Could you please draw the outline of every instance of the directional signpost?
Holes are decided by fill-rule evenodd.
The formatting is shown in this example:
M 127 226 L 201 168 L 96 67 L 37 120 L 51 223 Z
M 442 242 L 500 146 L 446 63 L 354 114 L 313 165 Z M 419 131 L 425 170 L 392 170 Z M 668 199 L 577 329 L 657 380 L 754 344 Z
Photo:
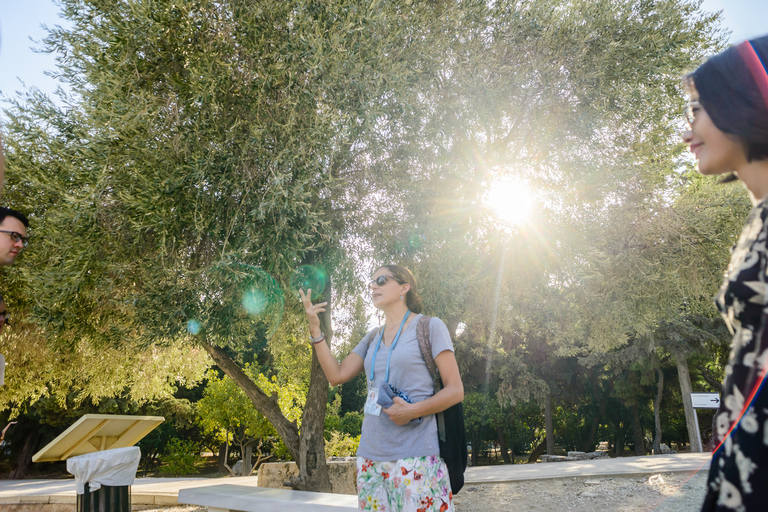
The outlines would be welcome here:
M 694 409 L 718 409 L 720 405 L 720 398 L 718 393 L 691 393 L 691 397 Z
M 720 397 L 719 393 L 691 393 L 691 398 L 693 406 L 696 429 L 698 436 L 699 447 L 702 447 L 698 417 L 696 409 L 718 409 L 720 405 Z

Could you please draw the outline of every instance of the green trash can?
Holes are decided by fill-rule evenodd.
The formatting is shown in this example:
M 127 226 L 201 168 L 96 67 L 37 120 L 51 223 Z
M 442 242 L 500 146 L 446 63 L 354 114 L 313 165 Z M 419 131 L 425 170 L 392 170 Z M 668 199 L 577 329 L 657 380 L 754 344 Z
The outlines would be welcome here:
M 130 486 L 109 486 L 103 485 L 98 489 L 91 492 L 89 484 L 85 482 L 84 487 L 84 494 L 77 494 L 77 512 L 131 512 L 131 503 Z

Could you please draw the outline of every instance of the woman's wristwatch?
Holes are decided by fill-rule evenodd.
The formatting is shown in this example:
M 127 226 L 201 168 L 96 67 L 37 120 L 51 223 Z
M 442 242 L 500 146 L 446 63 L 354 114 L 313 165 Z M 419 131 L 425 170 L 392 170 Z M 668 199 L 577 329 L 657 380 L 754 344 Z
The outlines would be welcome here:
M 310 339 L 310 343 L 311 345 L 315 345 L 325 340 L 325 334 L 321 332 L 320 336 L 316 338 L 311 335 L 311 332 L 309 337 Z

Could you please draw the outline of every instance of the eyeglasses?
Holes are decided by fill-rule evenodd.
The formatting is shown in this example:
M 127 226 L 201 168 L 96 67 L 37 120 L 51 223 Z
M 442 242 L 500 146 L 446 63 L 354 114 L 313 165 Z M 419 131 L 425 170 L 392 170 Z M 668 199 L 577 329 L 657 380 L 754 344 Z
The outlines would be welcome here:
M 379 287 L 384 286 L 389 278 L 401 284 L 401 282 L 392 276 L 382 275 L 377 278 L 373 279 L 368 282 L 368 287 L 371 288 L 375 285 Z
M 0 230 L 0 232 L 9 234 L 12 241 L 15 243 L 21 240 L 23 242 L 23 246 L 26 247 L 29 241 L 29 238 L 20 234 L 20 233 L 12 231 Z
M 687 123 L 689 127 L 694 123 L 696 116 L 697 112 L 702 108 L 698 101 L 692 101 L 685 105 L 684 112 L 685 117 Z

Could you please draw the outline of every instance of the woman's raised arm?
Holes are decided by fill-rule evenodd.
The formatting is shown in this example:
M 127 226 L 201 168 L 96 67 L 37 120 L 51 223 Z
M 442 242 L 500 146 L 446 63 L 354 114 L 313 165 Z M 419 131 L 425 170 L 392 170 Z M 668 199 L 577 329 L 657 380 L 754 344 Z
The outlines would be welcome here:
M 319 361 L 327 379 L 332 386 L 342 384 L 352 379 L 364 370 L 364 359 L 355 353 L 350 353 L 340 364 L 335 358 L 327 342 L 323 340 L 313 344 Z M 306 294 L 300 289 L 299 291 L 308 321 L 311 337 L 318 340 L 324 335 L 321 330 L 318 314 L 325 311 L 326 302 L 311 304 L 311 289 L 307 290 Z

